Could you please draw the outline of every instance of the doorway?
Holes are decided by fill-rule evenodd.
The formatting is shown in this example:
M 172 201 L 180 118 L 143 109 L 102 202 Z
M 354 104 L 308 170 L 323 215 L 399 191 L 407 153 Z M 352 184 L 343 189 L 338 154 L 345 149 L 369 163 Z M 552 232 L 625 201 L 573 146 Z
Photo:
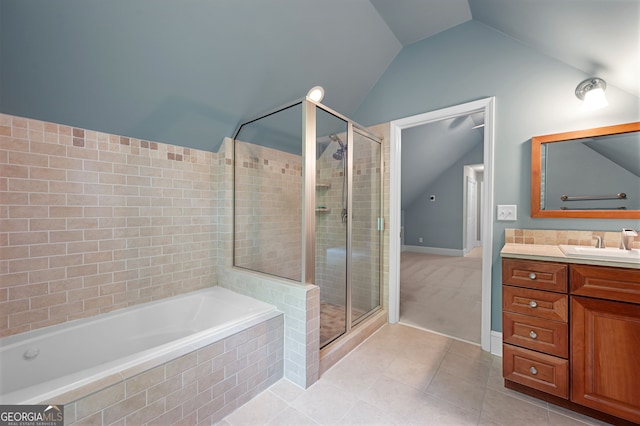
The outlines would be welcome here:
M 401 232 L 402 154 L 402 130 L 447 119 L 462 117 L 481 112 L 485 118 L 483 130 L 484 145 L 483 152 L 483 165 L 484 169 L 481 199 L 481 216 L 480 233 L 483 237 L 482 249 L 480 344 L 485 351 L 491 351 L 491 269 L 492 237 L 493 173 L 494 97 L 480 100 L 406 118 L 391 122 L 391 149 L 390 168 L 391 176 L 390 207 L 390 235 L 394 236 L 390 241 L 390 279 L 389 302 L 389 322 L 398 322 L 400 313 L 400 282 Z M 408 236 L 405 229 L 405 242 Z

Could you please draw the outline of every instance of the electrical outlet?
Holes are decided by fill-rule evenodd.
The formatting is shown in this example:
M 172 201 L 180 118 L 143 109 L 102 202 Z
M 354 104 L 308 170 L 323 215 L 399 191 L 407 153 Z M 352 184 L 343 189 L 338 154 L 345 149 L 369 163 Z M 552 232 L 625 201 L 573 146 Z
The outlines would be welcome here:
M 418 240 L 419 243 L 423 243 L 423 237 L 419 237 Z
M 517 221 L 517 205 L 497 205 L 497 221 Z

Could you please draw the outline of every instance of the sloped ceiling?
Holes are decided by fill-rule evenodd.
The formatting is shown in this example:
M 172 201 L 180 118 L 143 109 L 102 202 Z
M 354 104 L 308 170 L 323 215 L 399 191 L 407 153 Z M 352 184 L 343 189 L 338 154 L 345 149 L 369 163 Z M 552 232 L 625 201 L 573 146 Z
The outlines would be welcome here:
M 431 184 L 444 172 L 466 154 L 483 142 L 483 127 L 473 129 L 475 125 L 484 122 L 482 114 L 475 114 L 479 117 L 464 116 L 438 121 L 407 129 L 402 131 L 401 208 L 404 210 L 416 201 Z
M 246 119 L 304 96 L 310 87 L 321 84 L 326 89 L 325 104 L 347 116 L 353 114 L 403 47 L 473 18 L 589 74 L 598 74 L 611 84 L 640 97 L 640 47 L 640 2 L 636 0 L 324 0 L 193 0 L 178 2 L 171 0 L 112 0 L 103 2 L 80 0 L 0 0 L 0 111 L 13 114 L 128 136 L 215 151 L 225 136 L 231 136 L 238 125 Z

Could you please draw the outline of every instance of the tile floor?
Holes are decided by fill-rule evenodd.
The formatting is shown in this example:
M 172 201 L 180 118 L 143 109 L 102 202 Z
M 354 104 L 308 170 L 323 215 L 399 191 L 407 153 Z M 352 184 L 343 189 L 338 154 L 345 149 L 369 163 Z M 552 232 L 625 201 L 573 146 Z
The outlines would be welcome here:
M 484 352 L 477 346 L 401 324 L 388 324 L 335 365 L 306 391 L 283 379 L 225 418 L 219 424 L 225 426 L 254 425 L 547 425 L 551 426 L 590 425 L 606 424 L 560 408 L 504 388 L 501 373 L 502 359 Z

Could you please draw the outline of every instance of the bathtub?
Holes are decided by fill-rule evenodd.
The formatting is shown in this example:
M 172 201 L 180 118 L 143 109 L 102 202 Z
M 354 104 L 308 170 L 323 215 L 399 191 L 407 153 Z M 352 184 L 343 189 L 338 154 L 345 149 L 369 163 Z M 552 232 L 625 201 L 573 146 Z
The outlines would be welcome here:
M 193 352 L 261 323 L 271 320 L 281 314 L 273 306 L 221 287 L 213 287 L 182 295 L 130 307 L 93 317 L 69 322 L 0 339 L 0 404 L 34 404 L 48 402 L 62 404 L 76 400 L 102 387 L 117 383 L 189 353 Z

